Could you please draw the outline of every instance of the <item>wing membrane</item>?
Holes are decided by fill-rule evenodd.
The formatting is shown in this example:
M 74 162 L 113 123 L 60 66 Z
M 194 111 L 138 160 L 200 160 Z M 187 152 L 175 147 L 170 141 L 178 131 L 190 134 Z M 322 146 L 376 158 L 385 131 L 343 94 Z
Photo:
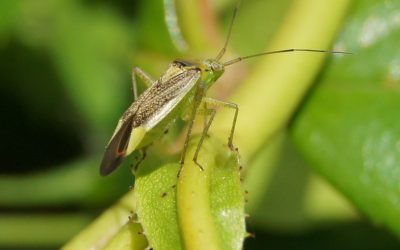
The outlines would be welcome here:
M 123 159 L 126 155 L 126 153 L 131 134 L 132 128 L 132 122 L 133 118 L 131 117 L 124 122 L 116 133 L 110 141 L 106 148 L 105 154 L 104 154 L 100 169 L 100 174 L 103 176 L 109 175 L 112 172 L 118 167 Z

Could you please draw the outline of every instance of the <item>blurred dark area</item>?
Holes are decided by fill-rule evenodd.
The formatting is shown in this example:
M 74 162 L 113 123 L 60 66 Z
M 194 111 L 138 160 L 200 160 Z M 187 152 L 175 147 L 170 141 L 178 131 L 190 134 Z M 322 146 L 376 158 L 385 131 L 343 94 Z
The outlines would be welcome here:
M 386 231 L 375 228 L 364 222 L 357 223 L 347 223 L 333 224 L 328 227 L 324 227 L 317 230 L 310 230 L 305 232 L 287 235 L 283 233 L 256 231 L 254 237 L 246 239 L 244 249 L 259 250 L 264 249 L 277 250 L 302 249 L 317 250 L 321 249 L 334 250 L 380 250 L 378 249 L 392 250 L 399 249 L 399 243 L 397 238 Z
M 3 141 L 0 147 L 2 158 L 1 173 L 23 174 L 53 167 L 84 155 L 83 144 L 79 134 L 78 123 L 78 114 L 67 94 L 62 88 L 61 81 L 54 64 L 46 51 L 32 49 L 25 46 L 16 41 L 11 41 L 5 48 L 1 48 L 0 67 L 1 88 L 0 93 L 0 108 L 3 121 L 0 126 L 0 135 Z
M 135 1 L 129 0 L 117 0 L 113 1 L 105 0 L 83 0 L 83 3 L 87 4 L 90 8 L 91 5 L 92 7 L 98 5 L 106 5 L 117 10 L 119 14 L 129 19 L 133 19 L 137 14 L 138 6 L 140 3 L 140 1 L 134 0 Z

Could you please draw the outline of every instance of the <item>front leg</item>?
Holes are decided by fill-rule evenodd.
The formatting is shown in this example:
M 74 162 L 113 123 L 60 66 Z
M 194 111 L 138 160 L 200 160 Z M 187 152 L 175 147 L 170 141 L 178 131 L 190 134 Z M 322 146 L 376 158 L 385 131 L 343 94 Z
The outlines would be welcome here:
M 147 155 L 147 151 L 148 147 L 149 146 L 144 147 L 140 149 L 139 150 L 141 155 L 139 159 L 137 159 L 137 161 L 135 165 L 133 166 L 131 166 L 131 171 L 134 175 L 136 174 L 138 169 L 141 164 L 145 159 Z
M 194 122 L 199 105 L 200 105 L 204 95 L 204 86 L 201 84 L 199 84 L 196 90 L 195 97 L 194 95 L 193 103 L 192 112 L 190 116 L 187 134 L 185 140 L 180 162 L 181 167 L 178 173 L 178 179 L 183 166 L 183 165 L 185 161 L 186 153 L 190 137 L 191 137 Z
M 230 134 L 228 140 L 228 147 L 232 150 L 234 150 L 233 142 L 233 138 L 236 125 L 237 118 L 239 109 L 237 104 L 214 99 L 212 98 L 205 97 L 204 99 L 203 97 L 203 102 L 209 105 L 215 106 L 219 107 L 217 106 L 227 107 L 235 110 L 234 118 L 233 119 Z
M 197 159 L 202 145 L 204 140 L 207 136 L 209 129 L 212 123 L 216 113 L 216 109 L 212 108 L 207 108 L 205 104 L 204 110 L 201 110 L 204 115 L 205 120 L 202 134 L 197 146 L 196 149 L 193 159 L 194 163 L 203 171 L 204 170 L 203 166 L 199 163 Z M 207 116 L 209 116 L 208 120 L 207 117 Z
M 155 82 L 155 80 L 153 80 L 151 76 L 144 71 L 138 67 L 133 67 L 132 70 L 132 86 L 133 90 L 134 100 L 137 100 L 138 94 L 137 87 L 136 76 L 138 77 L 145 83 L 146 87 L 147 88 L 151 87 Z
M 202 166 L 197 160 L 201 147 L 210 127 L 212 123 L 216 113 L 216 109 L 214 108 L 208 108 L 208 106 L 212 106 L 216 107 L 220 106 L 232 108 L 235 110 L 235 114 L 233 120 L 229 138 L 228 141 L 228 146 L 233 152 L 234 148 L 232 140 L 233 142 L 233 137 L 236 123 L 238 114 L 238 107 L 235 103 L 226 102 L 210 98 L 205 97 L 202 101 L 203 106 L 204 106 L 202 110 L 199 110 L 198 114 L 202 113 L 205 117 L 205 121 L 203 130 L 202 135 L 196 149 L 193 159 L 193 160 L 197 166 L 198 165 L 201 170 L 204 170 Z M 209 116 L 208 120 L 207 116 Z

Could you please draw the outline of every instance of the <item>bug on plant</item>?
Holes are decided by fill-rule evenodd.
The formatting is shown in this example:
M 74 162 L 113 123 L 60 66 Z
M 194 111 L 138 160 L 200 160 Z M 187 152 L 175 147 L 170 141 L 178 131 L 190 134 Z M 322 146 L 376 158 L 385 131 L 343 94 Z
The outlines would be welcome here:
M 224 46 L 215 58 L 198 62 L 182 60 L 176 60 L 171 63 L 164 74 L 156 82 L 149 75 L 139 68 L 135 67 L 132 72 L 133 93 L 135 100 L 122 116 L 111 139 L 108 144 L 100 168 L 100 174 L 104 176 L 109 174 L 116 169 L 124 158 L 135 150 L 141 150 L 142 156 L 136 165 L 135 169 L 146 155 L 146 147 L 163 134 L 171 122 L 179 117 L 190 122 L 188 128 L 180 162 L 182 166 L 184 162 L 187 148 L 196 114 L 201 113 L 207 117 L 202 134 L 194 155 L 193 160 L 202 171 L 203 168 L 197 159 L 201 146 L 216 113 L 216 109 L 209 106 L 221 106 L 231 108 L 235 110 L 228 142 L 229 149 L 233 150 L 233 137 L 239 109 L 236 104 L 205 97 L 207 91 L 217 80 L 223 74 L 225 67 L 246 59 L 266 55 L 299 51 L 304 52 L 342 53 L 347 52 L 307 49 L 288 49 L 264 52 L 237 58 L 224 62 L 220 61 L 225 53 L 230 37 L 233 24 L 238 10 L 239 0 L 235 7 Z M 138 97 L 137 91 L 136 76 L 141 78 L 148 88 Z

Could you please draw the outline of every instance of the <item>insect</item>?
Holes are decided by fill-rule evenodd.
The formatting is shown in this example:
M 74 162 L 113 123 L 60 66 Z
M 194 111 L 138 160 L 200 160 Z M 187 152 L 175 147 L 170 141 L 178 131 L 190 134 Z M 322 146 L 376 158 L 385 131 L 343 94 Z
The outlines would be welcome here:
M 238 106 L 234 103 L 217 100 L 205 96 L 207 91 L 218 79 L 224 73 L 225 67 L 246 59 L 266 55 L 281 53 L 297 52 L 348 53 L 337 51 L 306 49 L 286 49 L 259 53 L 230 60 L 225 62 L 220 62 L 227 48 L 240 0 L 235 7 L 224 46 L 215 58 L 201 61 L 174 60 L 168 67 L 166 71 L 158 80 L 154 80 L 146 73 L 138 67 L 133 67 L 132 74 L 133 93 L 135 100 L 125 112 L 120 119 L 113 135 L 106 148 L 100 168 L 100 174 L 106 176 L 115 170 L 126 156 L 136 150 L 140 150 L 142 155 L 135 167 L 145 158 L 147 146 L 162 135 L 167 128 L 175 119 L 180 118 L 189 122 L 185 141 L 180 162 L 183 165 L 196 114 L 202 113 L 207 117 L 202 134 L 194 155 L 193 161 L 203 170 L 202 166 L 197 160 L 201 146 L 216 113 L 216 109 L 211 107 L 228 107 L 235 111 L 228 140 L 228 147 L 233 151 L 233 137 L 239 110 Z M 136 78 L 137 76 L 149 87 L 138 97 Z

